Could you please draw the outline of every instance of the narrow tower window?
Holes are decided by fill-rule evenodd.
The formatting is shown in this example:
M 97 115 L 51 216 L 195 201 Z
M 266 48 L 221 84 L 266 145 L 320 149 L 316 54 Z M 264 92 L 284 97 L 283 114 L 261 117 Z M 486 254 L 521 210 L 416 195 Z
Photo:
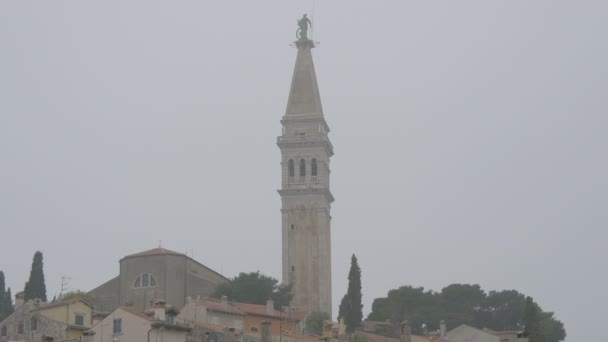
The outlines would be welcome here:
M 288 163 L 288 175 L 289 177 L 293 177 L 295 176 L 295 172 L 294 161 L 293 159 L 290 159 Z
M 291 224 L 291 230 L 294 230 L 295 228 L 294 224 Z
M 306 175 L 306 161 L 303 159 L 301 159 L 300 162 L 300 177 L 305 177 Z
M 316 177 L 317 175 L 317 162 L 316 158 L 313 158 L 311 162 L 311 175 L 312 177 Z

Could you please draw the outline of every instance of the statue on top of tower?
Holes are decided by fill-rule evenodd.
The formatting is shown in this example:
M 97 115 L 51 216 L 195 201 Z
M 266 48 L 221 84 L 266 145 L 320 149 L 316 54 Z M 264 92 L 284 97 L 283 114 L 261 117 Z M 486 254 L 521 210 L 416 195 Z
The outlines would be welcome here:
M 312 23 L 311 22 L 307 16 L 307 14 L 304 14 L 302 18 L 298 20 L 298 25 L 299 27 L 296 33 L 296 37 L 301 40 L 308 40 L 308 36 L 307 34 L 309 25 L 311 27 L 312 27 Z

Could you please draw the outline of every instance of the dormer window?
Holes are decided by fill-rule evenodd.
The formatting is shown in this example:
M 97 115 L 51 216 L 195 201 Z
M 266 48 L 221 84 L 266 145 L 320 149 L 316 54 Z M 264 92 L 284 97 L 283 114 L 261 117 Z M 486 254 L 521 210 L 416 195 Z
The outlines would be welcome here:
M 156 287 L 157 285 L 157 281 L 155 277 L 151 274 L 145 273 L 139 275 L 136 279 L 134 283 L 134 288 L 139 288 Z

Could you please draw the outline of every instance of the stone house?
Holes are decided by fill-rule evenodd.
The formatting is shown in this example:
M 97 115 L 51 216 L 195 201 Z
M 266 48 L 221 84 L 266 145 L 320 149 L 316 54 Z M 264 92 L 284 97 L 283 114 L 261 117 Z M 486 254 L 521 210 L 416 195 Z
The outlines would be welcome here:
M 17 306 L 15 312 L 0 323 L 0 341 L 15 341 L 36 342 L 43 341 L 47 342 L 68 341 L 79 341 L 84 331 L 90 329 L 93 306 L 80 299 L 76 299 L 51 303 L 47 303 L 43 302 L 38 299 L 34 299 L 23 303 L 16 301 Z
M 145 342 L 152 341 L 175 342 L 186 342 L 191 331 L 190 327 L 175 322 L 175 318 L 179 311 L 172 306 L 167 306 L 164 302 L 159 301 L 151 308 L 143 312 L 133 307 L 122 307 L 118 308 L 99 321 L 95 323 L 91 329 L 84 334 L 82 342 Z
M 94 289 L 89 292 L 95 299 L 96 310 L 110 312 L 121 306 L 132 306 L 141 311 L 151 307 L 155 301 L 161 300 L 180 308 L 185 304 L 186 297 L 190 296 L 194 297 L 198 296 L 203 297 L 209 296 L 218 284 L 228 281 L 225 277 L 184 254 L 161 248 L 157 248 L 126 256 L 119 261 L 119 275 Z
M 180 314 L 176 319 L 180 322 L 199 325 L 212 325 L 222 327 L 233 328 L 237 331 L 241 331 L 247 335 L 261 335 L 262 322 L 266 321 L 271 323 L 271 329 L 270 334 L 277 337 L 281 331 L 293 333 L 300 333 L 303 329 L 304 319 L 307 315 L 307 312 L 298 311 L 284 312 L 274 309 L 274 303 L 270 300 L 264 305 L 251 304 L 228 301 L 225 296 L 221 300 L 209 298 L 197 299 L 189 299 L 187 304 L 183 307 Z

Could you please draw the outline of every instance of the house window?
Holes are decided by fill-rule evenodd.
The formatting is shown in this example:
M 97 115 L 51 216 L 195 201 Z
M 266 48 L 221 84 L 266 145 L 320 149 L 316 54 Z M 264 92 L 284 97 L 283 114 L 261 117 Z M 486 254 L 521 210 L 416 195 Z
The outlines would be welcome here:
M 113 322 L 113 334 L 118 334 L 122 333 L 122 319 L 114 319 Z
M 311 162 L 311 176 L 316 177 L 317 175 L 317 160 L 313 158 Z
M 77 314 L 79 313 L 75 314 L 75 325 L 80 326 L 84 326 L 84 315 L 82 314 Z
M 8 335 L 7 326 L 2 326 L 0 333 L 0 336 L 4 337 Z
M 135 288 L 139 288 L 156 287 L 158 283 L 156 279 L 152 274 L 144 273 L 138 276 L 135 281 L 133 287 Z
M 306 163 L 305 159 L 301 159 L 300 162 L 300 177 L 305 177 L 306 175 Z
M 258 328 L 255 326 L 251 326 L 250 328 L 250 332 L 255 333 L 259 332 L 258 331 Z
M 288 163 L 288 176 L 290 177 L 294 177 L 295 175 L 295 171 L 294 160 L 292 159 L 290 159 Z
M 291 270 L 292 272 L 295 271 L 295 266 L 291 266 Z
M 21 321 L 19 322 L 18 323 L 17 333 L 19 334 L 23 334 L 24 332 L 24 323 L 25 322 Z
M 32 318 L 30 324 L 30 328 L 32 331 L 36 331 L 37 329 L 37 318 Z
M 291 230 L 295 230 L 295 228 L 294 224 L 291 224 Z

